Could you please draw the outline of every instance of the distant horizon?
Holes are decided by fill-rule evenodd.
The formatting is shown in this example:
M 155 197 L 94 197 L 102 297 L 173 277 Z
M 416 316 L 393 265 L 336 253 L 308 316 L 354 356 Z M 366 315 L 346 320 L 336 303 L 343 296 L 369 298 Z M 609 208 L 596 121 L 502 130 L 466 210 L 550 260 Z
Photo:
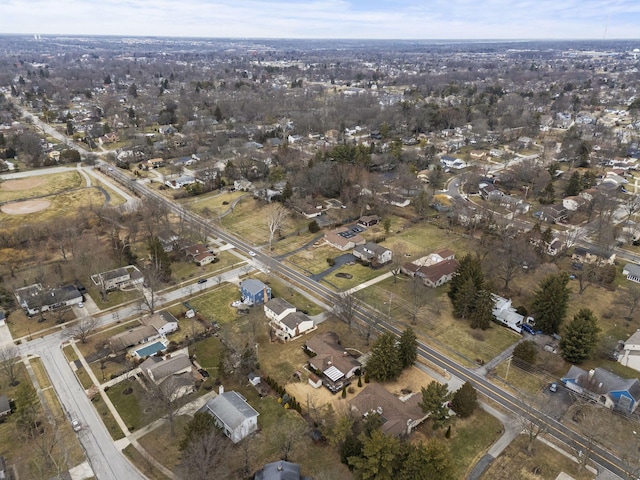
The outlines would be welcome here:
M 5 34 L 19 35 L 161 37 L 180 38 L 209 38 L 355 40 L 497 41 L 572 40 L 640 40 L 640 3 L 636 0 L 490 0 L 475 3 L 468 0 L 306 0 L 183 0 L 179 3 L 172 0 L 68 0 L 0 0 L 0 30 Z
M 96 37 L 115 38 L 167 39 L 194 40 L 223 40 L 246 41 L 284 41 L 293 40 L 316 41 L 351 41 L 356 42 L 360 41 L 391 42 L 424 42 L 453 43 L 457 42 L 480 43 L 496 43 L 501 42 L 506 43 L 543 42 L 631 42 L 638 41 L 640 46 L 640 38 L 590 38 L 493 38 L 382 38 L 370 37 L 366 38 L 340 37 L 276 37 L 224 36 L 217 37 L 211 36 L 194 36 L 127 34 L 93 34 L 71 33 L 40 33 L 35 31 L 24 33 L 0 32 L 0 37 L 33 37 L 37 36 L 41 38 L 67 37 L 74 38 Z

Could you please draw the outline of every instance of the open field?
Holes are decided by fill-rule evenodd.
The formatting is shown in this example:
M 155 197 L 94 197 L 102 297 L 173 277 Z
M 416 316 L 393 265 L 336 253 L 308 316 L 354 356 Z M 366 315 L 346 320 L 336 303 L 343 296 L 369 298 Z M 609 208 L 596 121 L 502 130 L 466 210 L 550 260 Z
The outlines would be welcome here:
M 21 215 L 12 215 L 4 213 L 0 213 L 0 220 L 3 224 L 4 228 L 10 229 L 28 223 L 47 222 L 53 220 L 58 220 L 64 217 L 70 217 L 76 214 L 80 208 L 99 208 L 104 204 L 105 198 L 98 188 L 93 187 L 91 188 L 84 188 L 67 191 L 62 192 L 54 196 L 46 198 L 52 203 L 49 208 L 32 213 Z
M 83 179 L 77 171 L 69 171 L 69 172 L 10 180 L 0 183 L 0 203 L 18 200 L 25 200 L 37 197 L 59 194 L 68 190 L 79 188 L 83 185 Z
M 183 199 L 179 202 L 185 207 L 194 212 L 206 218 L 212 219 L 215 218 L 230 208 L 233 201 L 245 195 L 252 195 L 245 192 L 223 190 L 220 192 L 214 192 L 198 196 L 194 198 L 190 197 Z
M 527 436 L 521 435 L 512 442 L 507 448 L 489 467 L 481 478 L 483 480 L 510 480 L 514 479 L 531 480 L 555 480 L 562 471 L 577 480 L 589 480 L 594 478 L 593 474 L 586 470 L 579 471 L 576 463 L 552 448 L 538 441 L 535 445 L 533 454 L 529 454 L 526 450 Z

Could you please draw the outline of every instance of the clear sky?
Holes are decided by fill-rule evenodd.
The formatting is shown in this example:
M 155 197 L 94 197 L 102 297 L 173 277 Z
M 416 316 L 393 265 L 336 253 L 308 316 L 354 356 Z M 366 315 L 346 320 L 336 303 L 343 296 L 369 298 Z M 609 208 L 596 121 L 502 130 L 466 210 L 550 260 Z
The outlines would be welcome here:
M 307 0 L 0 0 L 0 33 L 76 34 L 199 37 L 419 39 L 640 39 L 640 0 Z

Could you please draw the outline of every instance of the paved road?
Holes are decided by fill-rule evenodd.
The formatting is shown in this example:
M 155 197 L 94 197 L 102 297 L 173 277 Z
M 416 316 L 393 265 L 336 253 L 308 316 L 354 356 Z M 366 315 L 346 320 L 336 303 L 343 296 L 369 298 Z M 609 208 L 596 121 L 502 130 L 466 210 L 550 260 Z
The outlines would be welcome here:
M 77 418 L 83 426 L 78 436 L 97 479 L 102 480 L 142 480 L 146 479 L 123 455 L 117 448 L 96 410 L 80 385 L 62 351 L 61 346 L 62 342 L 68 338 L 68 331 L 63 331 L 20 345 L 20 352 L 23 356 L 28 353 L 39 355 L 65 411 L 70 418 Z

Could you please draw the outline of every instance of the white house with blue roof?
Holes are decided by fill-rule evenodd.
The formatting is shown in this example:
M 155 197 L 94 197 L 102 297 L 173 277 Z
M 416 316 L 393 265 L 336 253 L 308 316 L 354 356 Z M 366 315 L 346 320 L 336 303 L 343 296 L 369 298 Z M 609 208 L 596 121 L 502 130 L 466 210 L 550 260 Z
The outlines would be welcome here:
M 576 366 L 571 366 L 566 375 L 561 379 L 567 388 L 587 397 L 596 402 L 609 408 L 613 408 L 628 413 L 633 413 L 637 407 L 640 400 L 640 381 L 637 379 L 626 379 L 621 377 L 602 368 L 596 368 L 587 372 Z

